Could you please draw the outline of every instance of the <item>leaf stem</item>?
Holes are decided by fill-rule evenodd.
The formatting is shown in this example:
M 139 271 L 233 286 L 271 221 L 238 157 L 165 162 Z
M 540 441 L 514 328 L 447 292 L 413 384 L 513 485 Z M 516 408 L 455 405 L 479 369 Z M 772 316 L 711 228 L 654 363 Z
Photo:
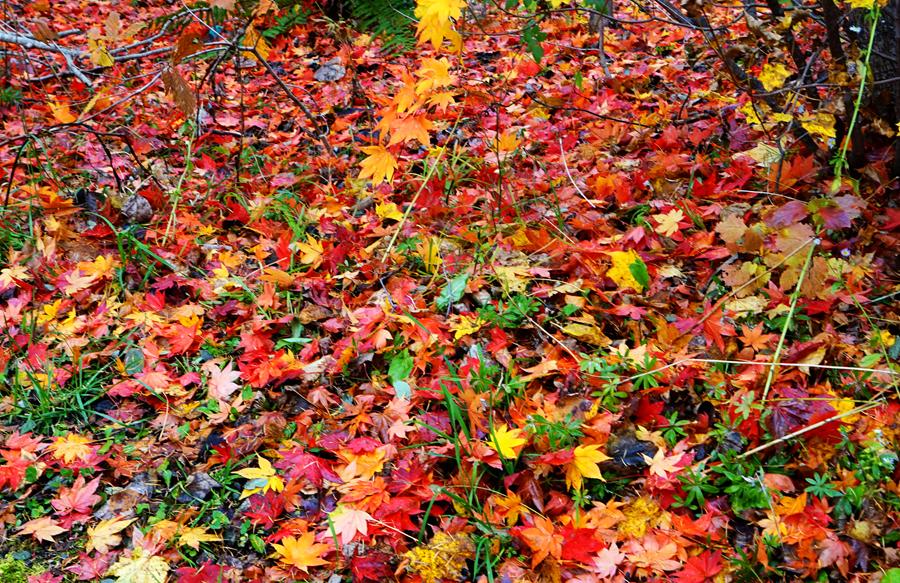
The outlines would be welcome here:
M 764 405 L 774 379 L 778 371 L 781 354 L 783 349 L 786 337 L 792 321 L 801 292 L 801 288 L 810 267 L 814 252 L 818 244 L 818 239 L 814 239 L 811 243 L 796 285 L 796 287 L 792 295 L 790 307 L 773 357 L 773 364 L 769 369 L 761 400 Z

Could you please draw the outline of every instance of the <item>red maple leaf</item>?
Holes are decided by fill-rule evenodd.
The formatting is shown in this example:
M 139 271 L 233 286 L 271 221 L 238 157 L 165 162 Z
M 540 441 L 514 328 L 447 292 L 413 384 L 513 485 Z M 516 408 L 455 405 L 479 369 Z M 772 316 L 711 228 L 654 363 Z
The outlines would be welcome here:
M 674 579 L 679 583 L 702 583 L 713 580 L 715 576 L 723 569 L 723 563 L 720 550 L 713 553 L 707 550 L 699 555 L 692 557 L 687 560 L 683 569 L 674 574 Z

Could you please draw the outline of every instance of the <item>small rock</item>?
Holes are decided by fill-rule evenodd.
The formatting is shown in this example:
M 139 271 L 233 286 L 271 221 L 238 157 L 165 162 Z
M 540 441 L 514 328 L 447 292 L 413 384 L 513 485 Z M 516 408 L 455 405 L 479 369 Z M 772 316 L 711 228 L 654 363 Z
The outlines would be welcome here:
M 340 80 L 345 76 L 346 72 L 345 68 L 341 63 L 340 59 L 332 59 L 324 64 L 315 71 L 314 76 L 315 80 L 321 82 L 332 82 Z
M 153 215 L 153 210 L 147 199 L 140 195 L 134 194 L 127 199 L 124 203 L 121 210 L 122 215 L 128 224 L 148 223 L 151 219 Z

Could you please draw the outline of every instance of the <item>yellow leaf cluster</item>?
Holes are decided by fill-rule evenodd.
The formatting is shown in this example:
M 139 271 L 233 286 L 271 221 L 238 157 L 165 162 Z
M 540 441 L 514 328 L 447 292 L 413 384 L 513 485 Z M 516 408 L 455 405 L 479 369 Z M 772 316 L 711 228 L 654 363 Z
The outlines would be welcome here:
M 405 555 L 409 562 L 408 569 L 420 575 L 426 583 L 434 583 L 444 580 L 464 580 L 463 570 L 468 560 L 474 559 L 475 549 L 473 543 L 467 535 L 462 533 L 450 534 L 438 531 L 428 544 L 416 547 L 409 551 Z
M 453 28 L 451 19 L 459 19 L 466 4 L 464 0 L 418 0 L 414 15 L 419 19 L 417 27 L 417 35 L 420 44 L 427 42 L 431 42 L 435 49 L 439 49 L 445 40 L 449 40 L 454 50 L 459 52 L 462 42 L 461 36 Z
M 759 76 L 759 80 L 766 91 L 772 91 L 782 87 L 787 78 L 793 73 L 783 65 L 779 63 L 768 63 L 763 68 Z
M 606 275 L 616 283 L 620 289 L 632 288 L 639 292 L 643 290 L 643 286 L 637 281 L 631 271 L 631 265 L 641 261 L 640 257 L 636 251 L 632 250 L 626 251 L 616 251 L 608 253 L 612 260 L 612 267 L 607 271 Z

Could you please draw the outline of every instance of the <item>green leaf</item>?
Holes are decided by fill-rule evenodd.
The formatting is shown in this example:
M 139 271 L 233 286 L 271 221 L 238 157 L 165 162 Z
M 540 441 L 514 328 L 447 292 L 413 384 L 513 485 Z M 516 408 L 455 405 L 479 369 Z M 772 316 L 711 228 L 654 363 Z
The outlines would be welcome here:
M 881 580 L 884 583 L 900 583 L 900 568 L 892 568 L 885 572 Z
M 539 65 L 544 55 L 544 50 L 540 43 L 545 40 L 547 35 L 541 31 L 539 27 L 535 25 L 530 25 L 523 30 L 522 34 L 522 38 L 526 45 L 528 50 L 534 59 Z
M 646 264 L 639 258 L 638 258 L 629 265 L 629 271 L 637 282 L 645 289 L 649 287 L 650 279 Z
M 468 274 L 462 274 L 453 278 L 445 285 L 436 301 L 437 309 L 444 310 L 448 309 L 450 305 L 460 300 L 464 294 L 468 279 Z
M 389 365 L 388 376 L 395 385 L 399 381 L 403 381 L 408 378 L 412 371 L 414 366 L 414 362 L 408 350 L 405 349 L 393 357 Z

